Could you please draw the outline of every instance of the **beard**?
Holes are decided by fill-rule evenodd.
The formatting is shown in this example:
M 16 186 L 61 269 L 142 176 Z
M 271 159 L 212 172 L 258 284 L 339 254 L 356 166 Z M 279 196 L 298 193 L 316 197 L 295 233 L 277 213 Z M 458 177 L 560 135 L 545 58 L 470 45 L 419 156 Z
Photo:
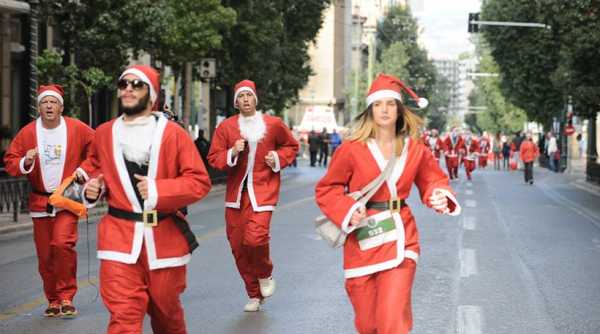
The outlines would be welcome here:
M 121 99 L 119 97 L 119 112 L 125 114 L 129 116 L 133 116 L 142 113 L 147 107 L 150 100 L 150 96 L 147 93 L 144 97 L 140 98 L 139 102 L 135 105 L 130 107 L 125 107 L 122 103 Z

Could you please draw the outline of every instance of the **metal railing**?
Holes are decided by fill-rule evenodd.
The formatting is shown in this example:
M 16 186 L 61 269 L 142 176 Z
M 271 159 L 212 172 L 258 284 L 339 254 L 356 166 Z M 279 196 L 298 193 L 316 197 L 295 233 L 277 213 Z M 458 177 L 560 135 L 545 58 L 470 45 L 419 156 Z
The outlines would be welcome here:
M 8 213 L 12 212 L 13 217 L 12 218 L 14 222 L 18 222 L 19 214 L 28 212 L 28 196 L 31 190 L 30 184 L 26 178 L 8 178 L 6 179 L 0 179 L 0 213 Z

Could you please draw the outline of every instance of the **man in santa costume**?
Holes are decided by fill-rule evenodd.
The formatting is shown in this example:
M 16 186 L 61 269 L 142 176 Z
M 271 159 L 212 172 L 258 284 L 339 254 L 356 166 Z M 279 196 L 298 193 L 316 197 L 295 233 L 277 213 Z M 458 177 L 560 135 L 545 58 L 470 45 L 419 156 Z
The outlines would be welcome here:
M 432 129 L 425 143 L 434 155 L 435 159 L 439 162 L 444 145 L 444 144 L 440 137 L 439 138 L 439 133 L 437 129 Z
M 90 170 L 82 167 L 94 137 L 94 130 L 78 120 L 63 116 L 64 107 L 63 90 L 60 85 L 52 84 L 39 87 L 37 98 L 39 117 L 20 130 L 10 145 L 4 158 L 7 172 L 15 177 L 26 176 L 31 184 L 32 191 L 29 195 L 29 208 L 33 223 L 34 240 L 38 259 L 38 270 L 42 279 L 44 291 L 49 304 L 44 313 L 45 317 L 74 317 L 78 311 L 73 305 L 73 299 L 77 289 L 77 255 L 75 247 L 78 238 L 77 227 L 78 216 L 70 212 L 53 207 L 48 204 L 49 195 L 57 189 L 64 179 L 75 173 L 80 182 L 84 183 Z
M 184 314 L 179 296 L 186 288 L 186 265 L 190 260 L 192 251 L 197 245 L 194 235 L 179 209 L 198 201 L 210 191 L 211 183 L 203 162 L 189 134 L 177 124 L 168 120 L 161 112 L 152 112 L 160 87 L 158 72 L 149 66 L 137 65 L 124 70 L 118 81 L 119 108 L 122 115 L 98 127 L 90 160 L 96 169 L 94 177 L 85 185 L 84 192 L 90 206 L 94 206 L 100 196 L 105 195 L 109 206 L 108 212 L 101 220 L 98 227 L 97 255 L 100 260 L 100 292 L 104 303 L 111 315 L 107 333 L 142 333 L 144 314 L 149 313 L 154 333 L 186 334 Z
M 473 136 L 470 130 L 466 130 L 464 138 L 464 151 L 463 160 L 468 181 L 472 179 L 472 173 L 475 169 L 476 165 L 476 162 L 478 158 L 478 153 L 480 149 L 477 139 Z
M 489 138 L 485 132 L 480 138 L 479 145 L 479 167 L 482 168 L 486 168 L 491 145 L 490 144 Z
M 255 84 L 249 80 L 244 80 L 235 85 L 234 104 L 240 113 L 222 122 L 215 131 L 208 156 L 209 163 L 216 169 L 227 171 L 227 186 L 225 202 L 226 210 L 225 214 L 227 235 L 238 270 L 244 282 L 249 299 L 243 310 L 249 312 L 254 312 L 259 310 L 264 298 L 271 296 L 275 290 L 275 281 L 272 277 L 273 266 L 270 258 L 269 243 L 270 238 L 269 233 L 272 213 L 278 201 L 280 185 L 280 171 L 292 163 L 299 148 L 299 144 L 294 138 L 292 133 L 280 118 L 267 115 L 256 110 L 257 96 Z
M 446 161 L 446 165 L 448 170 L 448 174 L 451 180 L 458 178 L 458 169 L 462 150 L 464 150 L 464 143 L 462 137 L 460 136 L 456 127 L 451 128 L 451 132 L 444 141 L 444 154 Z

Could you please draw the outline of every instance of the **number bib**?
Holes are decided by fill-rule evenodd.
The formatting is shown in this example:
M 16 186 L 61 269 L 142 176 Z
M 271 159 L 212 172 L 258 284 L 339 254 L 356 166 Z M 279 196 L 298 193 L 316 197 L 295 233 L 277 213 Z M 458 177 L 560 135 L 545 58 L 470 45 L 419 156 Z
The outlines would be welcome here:
M 396 230 L 396 224 L 390 211 L 388 210 L 370 216 L 366 218 L 367 223 L 366 226 L 356 229 L 356 237 L 359 242 L 360 249 L 365 250 L 373 248 L 389 242 L 396 241 L 398 238 L 398 234 Z

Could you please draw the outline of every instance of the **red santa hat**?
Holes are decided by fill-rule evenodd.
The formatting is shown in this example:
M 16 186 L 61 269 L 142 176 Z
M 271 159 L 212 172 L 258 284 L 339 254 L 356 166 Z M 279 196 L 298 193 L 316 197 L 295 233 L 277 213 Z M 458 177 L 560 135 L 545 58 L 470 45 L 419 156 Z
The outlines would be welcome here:
M 38 89 L 37 103 L 39 104 L 44 97 L 51 96 L 56 98 L 61 103 L 59 104 L 64 104 L 64 98 L 63 100 L 64 92 L 64 91 L 61 85 L 55 84 L 49 84 L 47 85 L 41 85 Z
M 160 75 L 158 71 L 151 67 L 146 65 L 133 65 L 128 68 L 123 72 L 119 78 L 119 80 L 128 74 L 131 74 L 139 78 L 142 82 L 146 83 L 149 87 L 150 94 L 150 98 L 153 104 L 157 100 L 160 89 Z
M 401 92 L 404 90 L 417 104 L 418 108 L 425 108 L 428 104 L 428 100 L 424 98 L 419 97 L 411 88 L 406 85 L 399 79 L 397 77 L 381 73 L 373 82 L 368 93 L 367 100 L 366 98 L 367 107 L 376 101 L 385 98 L 393 98 L 403 102 Z
M 255 99 L 257 104 L 258 104 L 258 100 L 256 91 L 256 87 L 254 82 L 246 79 L 239 82 L 235 85 L 234 92 L 234 105 L 236 108 L 238 107 L 237 102 L 238 95 L 242 92 L 247 91 L 251 92 L 253 95 Z

